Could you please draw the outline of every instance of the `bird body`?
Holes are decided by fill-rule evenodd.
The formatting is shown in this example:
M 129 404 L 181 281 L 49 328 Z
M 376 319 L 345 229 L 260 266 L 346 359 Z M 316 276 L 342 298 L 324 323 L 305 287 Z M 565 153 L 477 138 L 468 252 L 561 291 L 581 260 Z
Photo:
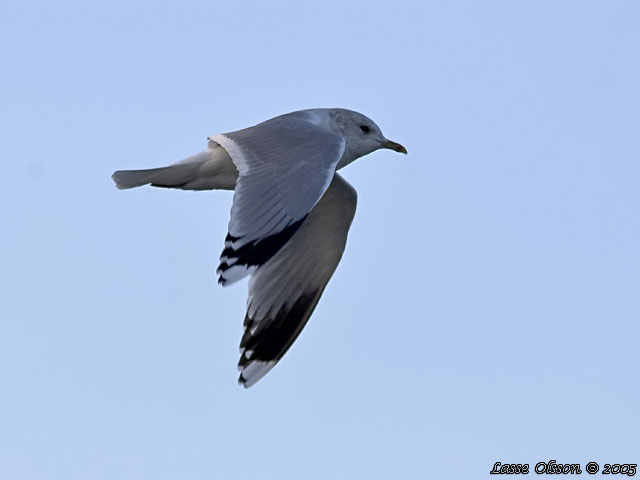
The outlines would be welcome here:
M 111 176 L 120 190 L 144 185 L 191 190 L 235 190 L 228 233 L 220 259 L 219 284 L 228 285 L 250 275 L 249 297 L 241 342 L 240 375 L 239 382 L 246 387 L 253 385 L 281 359 L 305 325 L 341 258 L 345 247 L 349 228 L 355 214 L 357 193 L 336 171 L 360 157 L 381 148 L 387 148 L 406 154 L 406 149 L 401 145 L 386 139 L 374 122 L 360 113 L 342 109 L 310 109 L 282 115 L 245 129 L 211 136 L 206 150 L 167 167 L 150 169 L 117 171 Z

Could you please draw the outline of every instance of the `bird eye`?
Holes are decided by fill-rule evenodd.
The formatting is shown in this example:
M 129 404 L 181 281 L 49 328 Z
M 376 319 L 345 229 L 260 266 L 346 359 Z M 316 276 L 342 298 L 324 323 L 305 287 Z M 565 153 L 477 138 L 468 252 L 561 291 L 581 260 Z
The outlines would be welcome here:
M 361 131 L 365 133 L 369 133 L 370 132 L 370 128 L 369 127 L 365 125 L 361 125 L 360 127 Z

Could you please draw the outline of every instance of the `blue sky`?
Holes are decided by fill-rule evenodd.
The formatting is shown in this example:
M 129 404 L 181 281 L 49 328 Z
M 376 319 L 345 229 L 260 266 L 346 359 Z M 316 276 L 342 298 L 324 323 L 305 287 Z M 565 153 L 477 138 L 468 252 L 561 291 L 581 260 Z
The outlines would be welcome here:
M 488 478 L 493 462 L 640 463 L 638 353 L 640 306 L 640 124 L 639 3 L 630 1 L 412 2 L 242 2 L 112 2 L 100 5 L 83 2 L 4 2 L 0 7 L 0 156 L 3 161 L 0 353 L 0 477 L 13 479 L 116 479 L 234 478 L 291 479 Z M 291 110 L 335 106 L 356 109 L 375 119 L 387 136 L 407 146 L 407 158 L 384 150 L 363 158 L 342 172 L 357 189 L 360 199 L 345 256 L 307 328 L 281 363 L 248 392 L 236 385 L 236 365 L 247 283 L 223 289 L 216 284 L 215 269 L 228 222 L 230 192 L 117 191 L 109 178 L 114 169 L 160 167 L 204 149 L 207 135 L 238 129 Z

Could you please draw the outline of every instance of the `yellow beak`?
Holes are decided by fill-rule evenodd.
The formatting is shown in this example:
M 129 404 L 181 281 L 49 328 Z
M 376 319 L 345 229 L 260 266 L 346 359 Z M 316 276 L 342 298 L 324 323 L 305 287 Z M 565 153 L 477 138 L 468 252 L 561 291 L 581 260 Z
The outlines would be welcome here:
M 393 150 L 400 153 L 406 154 L 408 153 L 406 149 L 403 145 L 400 144 L 390 140 L 387 140 L 381 144 L 381 148 L 384 148 Z

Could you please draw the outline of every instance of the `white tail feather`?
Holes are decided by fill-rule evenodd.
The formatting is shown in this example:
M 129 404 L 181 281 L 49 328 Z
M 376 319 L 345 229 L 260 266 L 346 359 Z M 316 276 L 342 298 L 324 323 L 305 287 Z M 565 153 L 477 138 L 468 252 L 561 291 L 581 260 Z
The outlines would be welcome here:
M 118 189 L 128 189 L 149 184 L 153 186 L 191 190 L 227 189 L 233 190 L 237 176 L 237 172 L 230 158 L 222 148 L 217 145 L 206 150 L 167 167 L 139 170 L 122 170 L 116 172 L 111 176 Z

